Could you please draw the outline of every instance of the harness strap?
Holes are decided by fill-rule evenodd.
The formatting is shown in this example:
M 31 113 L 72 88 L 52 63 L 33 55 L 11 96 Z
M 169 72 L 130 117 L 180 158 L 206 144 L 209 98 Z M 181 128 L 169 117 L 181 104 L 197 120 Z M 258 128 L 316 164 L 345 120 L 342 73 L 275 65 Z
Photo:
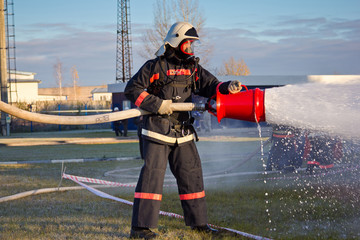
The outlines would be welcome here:
M 183 137 L 189 135 L 191 131 L 193 133 L 194 133 L 196 142 L 197 141 L 199 141 L 198 135 L 194 127 L 193 126 L 194 119 L 195 118 L 191 117 L 186 121 L 181 122 L 176 119 L 171 115 L 167 117 L 173 124 L 174 122 L 173 130 L 181 134 Z

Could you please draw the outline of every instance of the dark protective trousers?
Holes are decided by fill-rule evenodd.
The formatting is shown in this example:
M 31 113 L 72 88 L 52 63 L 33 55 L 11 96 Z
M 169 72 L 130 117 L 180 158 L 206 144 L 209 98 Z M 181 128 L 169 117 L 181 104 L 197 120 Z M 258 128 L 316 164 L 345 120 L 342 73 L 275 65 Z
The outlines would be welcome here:
M 274 168 L 277 170 L 282 170 L 287 167 L 293 167 L 298 168 L 300 167 L 302 163 L 302 159 L 298 158 L 296 154 L 295 146 L 295 142 L 294 137 L 287 136 L 277 137 L 276 138 L 273 134 L 273 144 L 269 152 L 269 155 L 266 170 L 270 171 Z
M 187 226 L 201 226 L 207 224 L 207 215 L 202 171 L 200 158 L 194 142 L 192 141 L 179 146 L 171 146 L 158 143 L 144 139 L 143 146 L 144 160 L 145 162 L 142 168 L 135 192 L 132 221 L 132 226 L 137 227 L 141 227 L 156 228 L 158 221 L 165 173 L 168 161 L 172 172 L 176 179 L 180 198 L 184 214 L 185 222 Z

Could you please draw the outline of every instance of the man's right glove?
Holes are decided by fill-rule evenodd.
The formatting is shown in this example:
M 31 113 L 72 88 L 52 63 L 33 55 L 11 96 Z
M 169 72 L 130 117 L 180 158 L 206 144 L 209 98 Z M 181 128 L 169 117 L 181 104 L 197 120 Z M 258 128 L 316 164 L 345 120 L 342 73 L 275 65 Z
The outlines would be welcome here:
M 169 115 L 173 113 L 173 112 L 171 108 L 172 100 L 163 100 L 159 109 L 158 108 L 158 113 L 161 115 Z
M 242 88 L 241 83 L 241 82 L 237 80 L 232 80 L 234 81 L 231 81 L 228 87 L 228 91 L 232 94 L 234 94 L 240 92 Z

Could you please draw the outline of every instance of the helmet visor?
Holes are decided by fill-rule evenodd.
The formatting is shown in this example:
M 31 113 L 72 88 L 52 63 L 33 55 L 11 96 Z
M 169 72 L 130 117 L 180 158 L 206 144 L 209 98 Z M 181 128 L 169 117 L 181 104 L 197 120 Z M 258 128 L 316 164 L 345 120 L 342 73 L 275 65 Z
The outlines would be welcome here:
M 194 55 L 194 51 L 195 47 L 199 41 L 198 40 L 190 39 L 191 40 L 186 40 L 181 43 L 180 46 L 180 51 L 185 54 L 188 55 L 192 55 L 190 56 Z

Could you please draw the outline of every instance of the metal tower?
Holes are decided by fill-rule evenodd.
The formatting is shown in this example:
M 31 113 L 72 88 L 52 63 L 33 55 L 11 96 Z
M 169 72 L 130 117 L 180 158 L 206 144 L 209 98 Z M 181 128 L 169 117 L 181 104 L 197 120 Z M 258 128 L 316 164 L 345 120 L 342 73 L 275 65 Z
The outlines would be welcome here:
M 131 77 L 132 59 L 131 43 L 130 20 L 130 6 L 129 0 L 118 0 L 117 3 L 117 43 L 116 66 L 116 82 L 120 81 L 124 82 L 128 81 Z
M 16 56 L 15 37 L 14 8 L 14 4 L 13 0 L 5 0 L 5 10 L 6 32 L 6 41 L 7 59 L 7 63 L 8 81 L 9 91 L 8 102 L 10 103 L 18 101 L 17 91 L 16 68 Z
M 7 69 L 6 36 L 5 12 L 6 10 L 4 0 L 0 0 L 0 88 L 1 96 L 0 98 L 2 102 L 8 103 L 8 82 Z M 1 120 L 0 124 L 1 128 L 1 134 L 4 136 L 9 136 L 10 134 L 10 127 L 8 119 L 10 119 L 7 113 L 3 112 L 1 112 Z

